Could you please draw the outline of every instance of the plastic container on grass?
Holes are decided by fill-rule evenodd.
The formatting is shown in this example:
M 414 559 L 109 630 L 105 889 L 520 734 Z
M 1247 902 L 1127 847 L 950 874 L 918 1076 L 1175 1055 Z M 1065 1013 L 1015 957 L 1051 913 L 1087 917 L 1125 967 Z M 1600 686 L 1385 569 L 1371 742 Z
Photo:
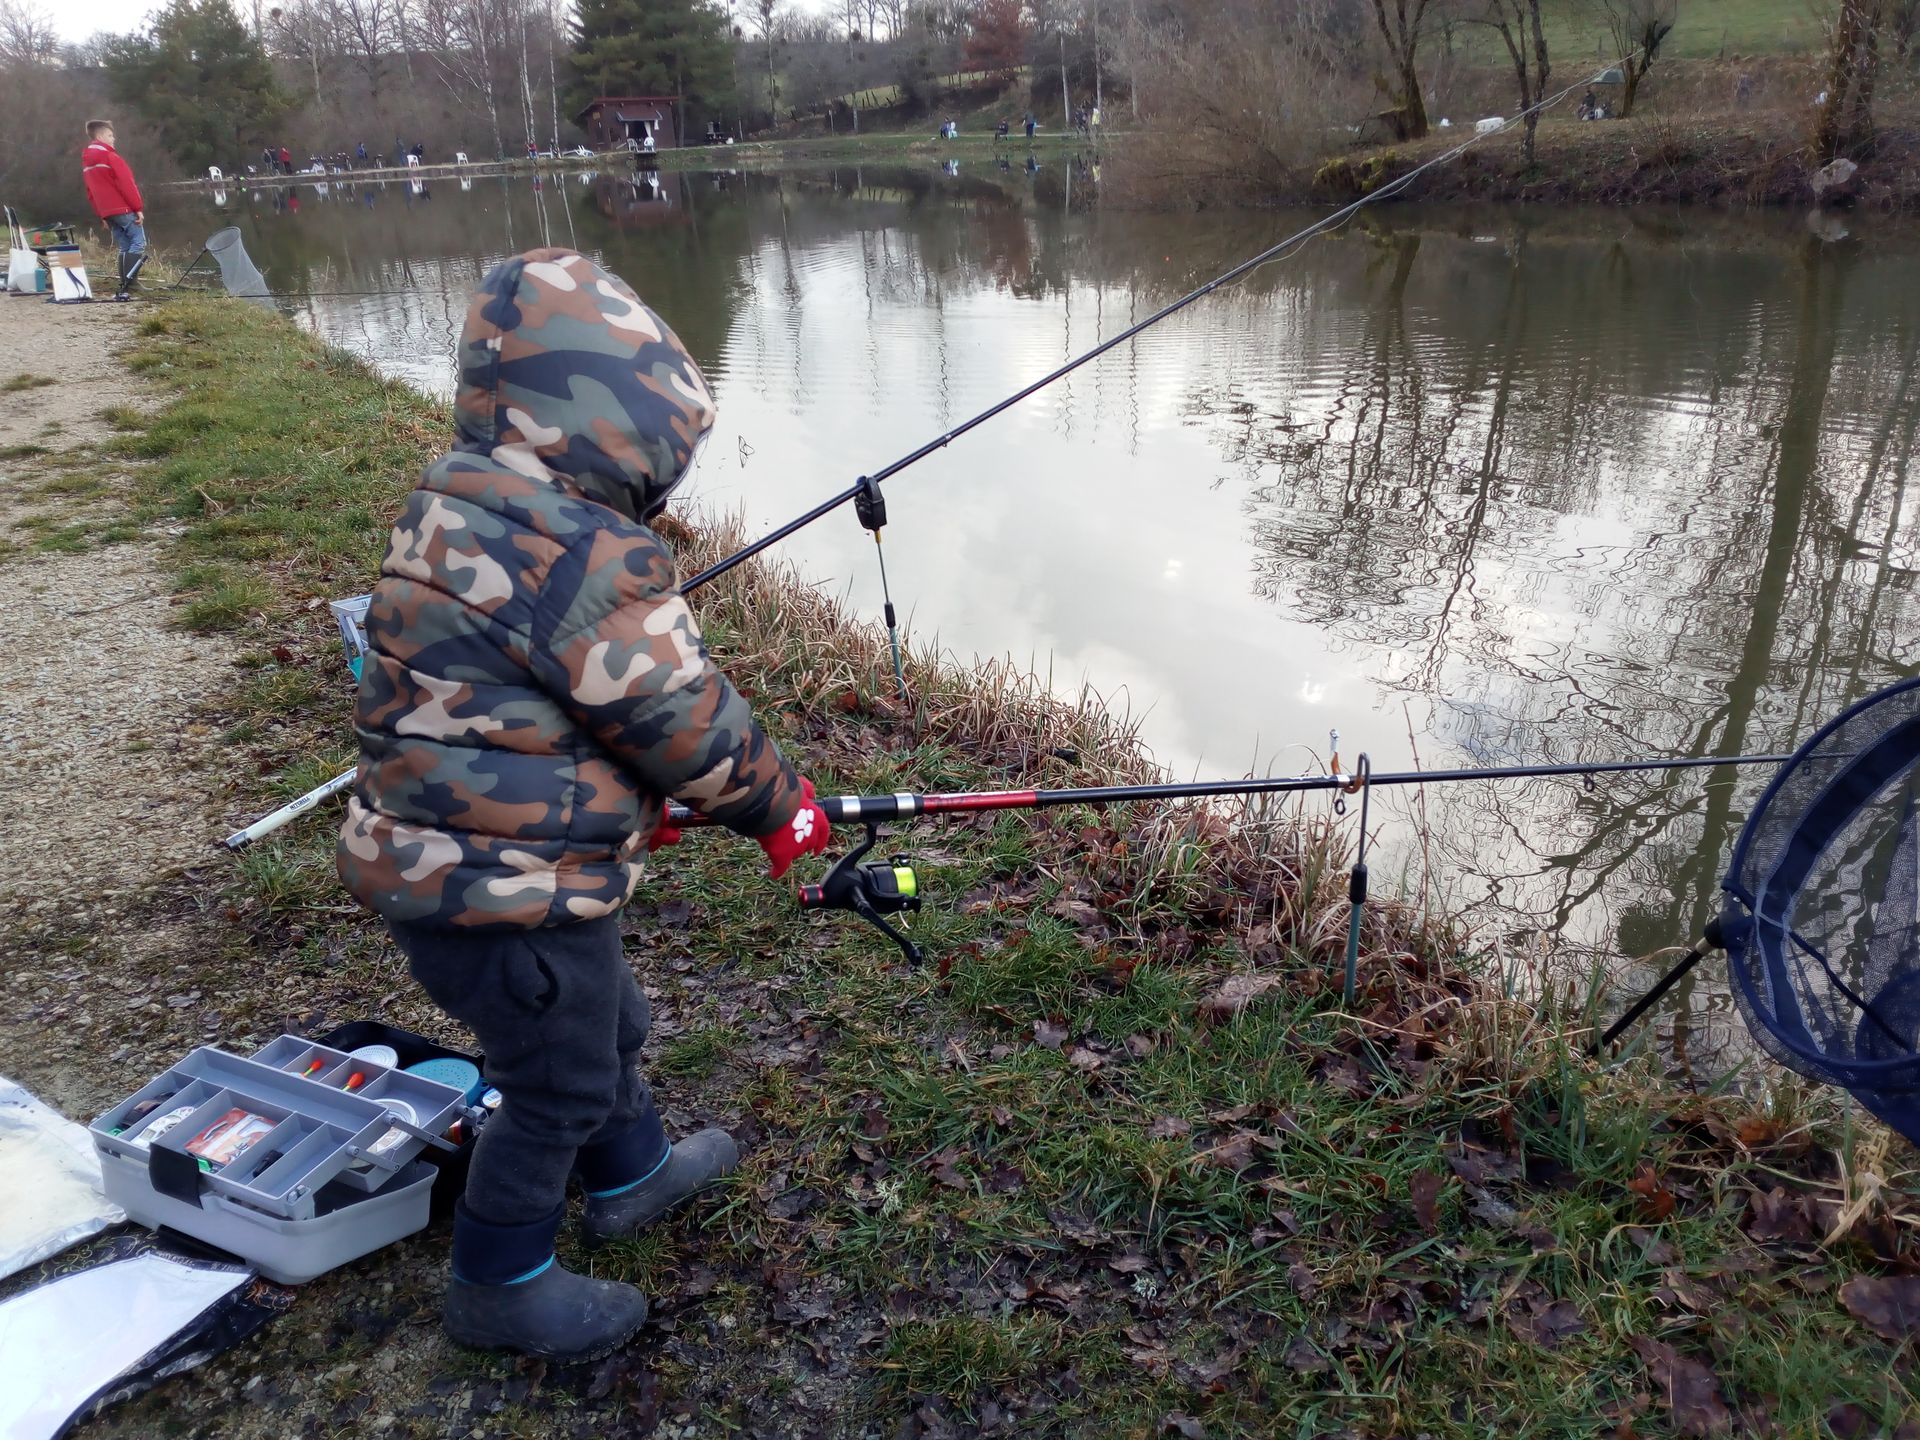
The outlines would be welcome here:
M 207 1047 L 195 1050 L 98 1118 L 91 1127 L 107 1193 L 131 1218 L 154 1227 L 166 1226 L 253 1262 L 272 1278 L 295 1284 L 425 1226 L 440 1170 L 416 1157 L 468 1149 L 440 1138 L 463 1109 L 460 1089 L 350 1056 L 344 1048 L 285 1034 L 248 1058 Z

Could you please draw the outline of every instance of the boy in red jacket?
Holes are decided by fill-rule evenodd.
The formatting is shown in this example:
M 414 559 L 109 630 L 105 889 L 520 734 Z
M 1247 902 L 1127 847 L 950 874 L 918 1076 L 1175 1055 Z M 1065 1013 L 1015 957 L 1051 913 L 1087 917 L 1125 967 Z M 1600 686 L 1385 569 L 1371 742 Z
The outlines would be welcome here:
M 143 200 L 130 167 L 115 149 L 112 122 L 91 119 L 86 125 L 89 141 L 83 153 L 83 176 L 89 199 L 97 215 L 112 231 L 120 252 L 118 301 L 129 301 L 135 280 L 146 259 Z

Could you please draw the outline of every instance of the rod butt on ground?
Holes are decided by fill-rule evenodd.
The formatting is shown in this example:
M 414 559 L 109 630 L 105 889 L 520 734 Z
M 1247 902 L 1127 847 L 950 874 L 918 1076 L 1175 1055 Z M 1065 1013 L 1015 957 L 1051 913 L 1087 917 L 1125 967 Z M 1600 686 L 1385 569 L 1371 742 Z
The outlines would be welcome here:
M 358 769 L 349 769 L 251 824 L 225 837 L 222 843 L 229 851 L 238 851 L 272 833 L 323 801 L 351 785 Z
M 1718 919 L 1708 923 L 1704 934 L 1676 964 L 1589 1047 L 1588 1056 L 1598 1057 L 1613 1044 L 1659 1001 L 1706 956 L 1722 947 Z

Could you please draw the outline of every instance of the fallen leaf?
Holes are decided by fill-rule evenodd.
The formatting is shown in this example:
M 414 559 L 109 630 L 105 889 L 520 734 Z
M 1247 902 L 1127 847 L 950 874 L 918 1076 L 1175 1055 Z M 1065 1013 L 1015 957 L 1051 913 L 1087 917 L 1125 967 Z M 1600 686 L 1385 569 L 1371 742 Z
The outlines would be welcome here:
M 1156 1043 L 1153 1037 L 1143 1034 L 1129 1035 L 1125 1042 L 1126 1049 L 1134 1058 L 1143 1058 L 1153 1053 L 1156 1047 Z
M 997 1193 L 1012 1193 L 1021 1190 L 1024 1185 L 1024 1173 L 1018 1168 L 1004 1164 L 996 1164 L 989 1172 L 987 1179 L 987 1189 Z
M 1358 1063 L 1349 1057 L 1342 1055 L 1325 1064 L 1319 1072 L 1319 1078 L 1333 1088 L 1355 1098 L 1367 1098 L 1373 1094 L 1374 1088 L 1372 1081 Z
M 1171 1368 L 1171 1356 L 1165 1348 L 1156 1344 L 1122 1347 L 1122 1353 L 1139 1368 L 1156 1378 L 1164 1377 Z
M 1214 991 L 1199 1001 L 1197 1009 L 1201 1018 L 1213 1021 L 1222 1021 L 1240 1013 L 1252 1001 L 1268 991 L 1280 986 L 1285 982 L 1281 976 L 1269 974 L 1236 974 L 1228 978 Z
M 950 1148 L 931 1157 L 929 1168 L 936 1181 L 947 1188 L 968 1189 L 968 1180 L 956 1169 L 955 1162 L 961 1157 L 958 1149 Z
M 1150 1260 L 1136 1252 L 1130 1252 L 1113 1258 L 1107 1262 L 1110 1269 L 1122 1274 L 1138 1273 L 1149 1268 Z
M 1567 1339 L 1584 1332 L 1587 1326 L 1577 1307 L 1570 1300 L 1552 1299 L 1543 1295 L 1537 1301 L 1525 1302 L 1510 1307 L 1507 1314 L 1508 1325 L 1518 1335 L 1548 1349 L 1555 1349 Z
M 1323 1352 L 1304 1336 L 1294 1340 L 1288 1347 L 1285 1353 L 1284 1361 L 1288 1368 L 1302 1375 L 1321 1373 L 1330 1368 L 1330 1362 Z
M 1672 1192 L 1657 1175 L 1650 1163 L 1642 1165 L 1632 1180 L 1628 1181 L 1628 1189 L 1640 1198 L 1640 1207 L 1645 1218 L 1657 1223 L 1671 1217 L 1677 1203 Z
M 1825 1422 L 1837 1440 L 1862 1440 L 1870 1434 L 1871 1419 L 1859 1405 L 1851 1403 L 1834 1404 L 1827 1413 Z
M 1663 1284 L 1652 1291 L 1653 1299 L 1679 1306 L 1701 1315 L 1711 1314 L 1714 1306 L 1711 1300 L 1692 1280 L 1685 1272 L 1677 1268 L 1669 1268 L 1663 1274 Z
M 717 1287 L 719 1280 L 717 1273 L 709 1267 L 697 1264 L 690 1272 L 686 1280 L 681 1284 L 679 1294 L 689 1298 L 699 1298 L 712 1293 Z
M 1255 1133 L 1247 1130 L 1239 1130 L 1226 1140 L 1213 1145 L 1201 1155 L 1212 1164 L 1238 1172 L 1250 1167 L 1254 1160 L 1253 1147 L 1258 1138 Z
M 1068 1059 L 1071 1066 L 1084 1072 L 1090 1073 L 1099 1069 L 1106 1063 L 1104 1057 L 1085 1047 L 1075 1046 L 1068 1053 Z
M 1172 1412 L 1162 1417 L 1160 1424 L 1161 1434 L 1176 1434 L 1191 1440 L 1203 1440 L 1207 1432 L 1199 1421 L 1181 1412 Z
M 1290 1285 L 1302 1300 L 1310 1299 L 1319 1290 L 1319 1282 L 1311 1269 L 1302 1262 L 1297 1260 L 1289 1264 L 1286 1274 Z
M 820 1197 L 817 1191 L 807 1187 L 799 1187 L 784 1193 L 768 1203 L 766 1211 L 770 1218 L 780 1221 L 788 1221 L 796 1218 L 817 1203 Z
M 1815 1237 L 1804 1196 L 1790 1194 L 1782 1187 L 1776 1186 L 1768 1192 L 1753 1192 L 1749 1198 L 1749 1213 L 1746 1227 L 1748 1235 L 1757 1241 L 1802 1246 L 1814 1244 Z
M 1626 1239 L 1639 1249 L 1643 1260 L 1650 1264 L 1665 1265 L 1673 1261 L 1676 1253 L 1672 1245 L 1652 1231 L 1642 1227 L 1630 1226 L 1624 1231 Z
M 1060 1050 L 1067 1037 L 1067 1033 L 1064 1027 L 1056 1026 L 1044 1020 L 1034 1022 L 1033 1033 L 1034 1041 L 1043 1048 L 1056 1051 Z
M 1778 1121 L 1770 1117 L 1754 1115 L 1743 1118 L 1738 1124 L 1735 1133 L 1739 1143 L 1750 1149 L 1760 1148 L 1771 1144 L 1780 1137 L 1782 1126 Z
M 1168 1115 L 1163 1115 L 1150 1122 L 1147 1131 L 1148 1137 L 1154 1139 L 1175 1139 L 1189 1134 L 1192 1128 L 1191 1123 L 1179 1117 Z
M 1097 926 L 1101 920 L 1100 912 L 1091 904 L 1063 895 L 1048 906 L 1048 912 L 1077 926 Z
M 1412 1207 L 1417 1221 L 1423 1231 L 1430 1235 L 1436 1232 L 1438 1225 L 1437 1207 L 1440 1196 L 1449 1178 L 1440 1172 L 1420 1171 L 1410 1177 L 1409 1186 Z
M 1644 1336 L 1630 1337 L 1631 1346 L 1647 1365 L 1649 1376 L 1678 1429 L 1686 1435 L 1705 1436 L 1726 1433 L 1731 1429 L 1732 1417 L 1720 1396 L 1718 1383 L 1710 1368 L 1679 1353 L 1671 1346 Z
M 1920 1276 L 1877 1277 L 1858 1275 L 1840 1286 L 1839 1297 L 1843 1307 L 1885 1340 L 1898 1341 L 1920 1330 Z

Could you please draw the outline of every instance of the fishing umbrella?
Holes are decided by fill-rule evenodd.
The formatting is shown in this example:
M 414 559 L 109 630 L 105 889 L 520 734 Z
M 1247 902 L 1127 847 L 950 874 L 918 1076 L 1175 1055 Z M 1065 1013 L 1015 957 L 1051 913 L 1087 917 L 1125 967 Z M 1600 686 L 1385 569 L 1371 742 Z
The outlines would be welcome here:
M 1920 678 L 1884 689 L 1846 710 L 1803 745 L 1773 779 L 1741 833 L 1722 887 L 1726 899 L 1718 936 L 1727 953 L 1734 997 L 1745 1021 L 1767 1054 L 1802 1074 L 1844 1088 L 1893 1129 L 1920 1145 L 1920 779 Z

